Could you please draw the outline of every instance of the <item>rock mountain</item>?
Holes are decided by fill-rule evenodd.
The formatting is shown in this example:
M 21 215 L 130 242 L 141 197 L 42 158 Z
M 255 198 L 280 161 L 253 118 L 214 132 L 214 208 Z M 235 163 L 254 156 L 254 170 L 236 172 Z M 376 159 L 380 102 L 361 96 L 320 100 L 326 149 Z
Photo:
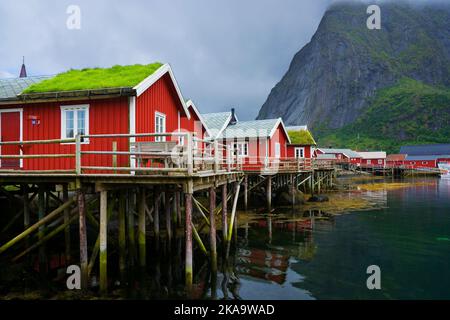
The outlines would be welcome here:
M 381 30 L 369 30 L 366 25 L 368 4 L 357 2 L 341 2 L 330 6 L 324 15 L 316 32 L 309 43 L 300 50 L 294 57 L 287 72 L 278 84 L 273 88 L 258 115 L 257 119 L 282 117 L 287 125 L 300 125 L 307 124 L 315 134 L 336 145 L 345 144 L 342 140 L 344 136 L 354 138 L 357 134 L 359 147 L 386 147 L 386 144 L 374 142 L 384 138 L 389 139 L 388 135 L 401 134 L 403 140 L 414 143 L 419 142 L 414 135 L 414 129 L 421 129 L 414 114 L 407 117 L 408 125 L 404 128 L 399 128 L 398 121 L 402 121 L 402 115 L 395 113 L 392 104 L 401 105 L 403 113 L 411 111 L 417 112 L 427 107 L 422 94 L 411 101 L 411 96 L 417 92 L 440 95 L 441 108 L 437 112 L 436 116 L 443 112 L 450 116 L 450 97 L 448 89 L 450 85 L 450 4 L 439 3 L 422 5 L 413 5 L 406 2 L 393 1 L 379 3 L 381 10 Z M 363 121 L 372 121 L 378 112 L 393 115 L 379 123 L 381 132 L 366 130 Z M 438 137 L 449 123 L 443 122 L 436 123 L 429 118 L 425 125 L 425 130 L 438 131 Z M 417 104 L 410 108 L 404 104 Z M 394 147 L 390 141 L 386 148 Z

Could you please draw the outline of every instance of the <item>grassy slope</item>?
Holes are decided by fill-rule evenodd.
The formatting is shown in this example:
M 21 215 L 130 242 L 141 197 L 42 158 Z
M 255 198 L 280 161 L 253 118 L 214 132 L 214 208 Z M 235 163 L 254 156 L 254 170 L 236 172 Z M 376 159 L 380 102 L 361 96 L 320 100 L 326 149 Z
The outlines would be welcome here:
M 146 65 L 137 65 L 121 66 L 117 65 L 110 68 L 97 68 L 77 70 L 72 70 L 59 74 L 52 78 L 33 85 L 26 89 L 23 93 L 34 93 L 66 91 L 94 89 L 99 89 L 121 87 L 133 87 L 152 74 L 162 65 L 160 62 Z
M 398 152 L 401 145 L 427 143 L 450 143 L 450 89 L 433 87 L 409 78 L 403 78 L 397 85 L 379 91 L 370 104 L 369 108 L 355 122 L 340 129 L 332 131 L 319 128 L 316 133 L 319 145 L 338 147 L 348 147 L 360 150 L 371 150 L 382 149 L 392 153 Z

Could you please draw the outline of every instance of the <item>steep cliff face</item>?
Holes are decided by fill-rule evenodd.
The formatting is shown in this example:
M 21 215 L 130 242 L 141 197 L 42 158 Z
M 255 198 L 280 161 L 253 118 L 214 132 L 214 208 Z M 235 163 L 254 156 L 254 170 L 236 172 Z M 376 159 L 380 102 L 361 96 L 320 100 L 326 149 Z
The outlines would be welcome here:
M 287 72 L 278 84 L 272 89 L 257 118 L 262 119 L 280 117 L 289 125 L 302 125 L 306 124 L 316 132 L 326 132 L 332 129 L 341 128 L 355 121 L 368 109 L 378 90 L 397 85 L 401 79 L 408 78 L 436 87 L 450 87 L 450 4 L 438 4 L 422 6 L 415 6 L 396 2 L 381 2 L 381 30 L 370 30 L 366 28 L 367 13 L 367 4 L 351 2 L 335 4 L 326 11 L 316 32 L 309 43 L 295 55 Z

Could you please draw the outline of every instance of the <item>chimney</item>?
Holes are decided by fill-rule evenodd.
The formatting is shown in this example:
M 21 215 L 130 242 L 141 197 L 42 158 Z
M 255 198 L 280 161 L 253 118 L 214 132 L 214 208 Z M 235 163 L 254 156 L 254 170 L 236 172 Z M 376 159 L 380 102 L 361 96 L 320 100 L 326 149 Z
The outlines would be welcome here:
M 23 59 L 23 63 L 21 67 L 19 78 L 26 78 L 27 76 L 27 74 L 25 65 L 24 56 Z
M 233 108 L 231 108 L 231 118 L 230 125 L 232 125 L 236 124 L 237 120 L 236 122 L 235 109 Z

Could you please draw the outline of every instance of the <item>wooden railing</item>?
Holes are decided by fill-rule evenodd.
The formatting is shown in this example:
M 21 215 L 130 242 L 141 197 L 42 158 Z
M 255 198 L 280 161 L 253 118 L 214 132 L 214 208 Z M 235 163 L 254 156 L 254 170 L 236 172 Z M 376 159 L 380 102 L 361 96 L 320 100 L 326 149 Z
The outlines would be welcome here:
M 303 158 L 243 157 L 237 155 L 237 150 L 233 150 L 230 146 L 218 142 L 197 138 L 194 133 L 184 132 L 167 133 L 111 134 L 101 134 L 79 135 L 72 139 L 57 139 L 26 141 L 0 142 L 0 148 L 6 146 L 17 146 L 16 154 L 2 154 L 0 149 L 0 161 L 7 159 L 18 159 L 23 165 L 13 168 L 0 167 L 0 173 L 31 173 L 35 174 L 42 173 L 50 174 L 65 173 L 78 175 L 101 174 L 117 174 L 140 175 L 146 174 L 163 175 L 192 175 L 202 173 L 213 173 L 237 171 L 257 171 L 263 173 L 292 172 L 308 171 L 333 168 L 332 161 Z M 53 145 L 45 148 L 45 145 Z M 11 149 L 7 152 L 12 153 Z

